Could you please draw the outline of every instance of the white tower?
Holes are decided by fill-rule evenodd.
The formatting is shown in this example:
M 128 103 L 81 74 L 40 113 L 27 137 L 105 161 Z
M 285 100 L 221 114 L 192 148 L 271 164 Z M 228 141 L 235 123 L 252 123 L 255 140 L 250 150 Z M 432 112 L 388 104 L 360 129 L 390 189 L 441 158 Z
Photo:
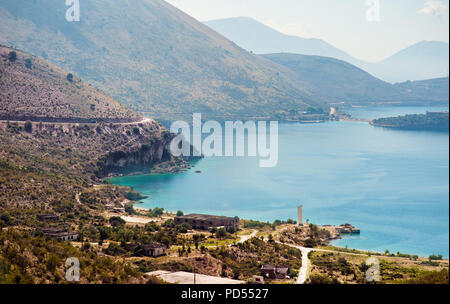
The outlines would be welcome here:
M 298 208 L 298 224 L 302 226 L 303 225 L 302 210 L 302 206 L 301 204 Z

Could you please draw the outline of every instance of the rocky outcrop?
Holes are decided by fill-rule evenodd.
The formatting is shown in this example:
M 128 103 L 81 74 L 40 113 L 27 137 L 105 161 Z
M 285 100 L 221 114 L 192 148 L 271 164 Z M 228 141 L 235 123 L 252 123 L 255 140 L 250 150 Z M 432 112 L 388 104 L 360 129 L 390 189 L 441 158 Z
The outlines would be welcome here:
M 155 164 L 163 162 L 170 162 L 174 160 L 170 153 L 169 148 L 171 138 L 157 138 L 152 140 L 150 144 L 143 144 L 137 145 L 127 151 L 119 150 L 113 151 L 100 158 L 98 164 L 99 170 L 97 174 L 100 177 L 111 176 L 121 174 L 144 173 L 149 172 Z

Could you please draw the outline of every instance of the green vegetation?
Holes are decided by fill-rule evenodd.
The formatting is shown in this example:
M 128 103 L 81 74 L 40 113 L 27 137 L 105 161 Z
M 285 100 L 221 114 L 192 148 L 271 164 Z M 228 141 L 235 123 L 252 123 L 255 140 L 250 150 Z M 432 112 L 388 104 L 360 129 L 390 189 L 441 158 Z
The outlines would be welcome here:
M 417 277 L 408 279 L 406 280 L 401 280 L 395 283 L 402 284 L 444 284 L 448 285 L 449 283 L 449 273 L 448 269 L 444 269 L 438 272 L 434 271 L 428 271 L 420 273 Z
M 163 215 L 164 213 L 165 212 L 163 208 L 156 207 L 152 209 L 149 209 L 148 213 L 146 214 L 150 217 L 159 217 Z
M 429 258 L 430 262 L 432 260 L 442 260 L 443 258 L 443 256 L 441 255 L 430 255 Z
M 253 238 L 243 243 L 239 243 L 236 247 L 218 247 L 209 251 L 212 257 L 216 258 L 222 262 L 223 273 L 227 273 L 229 277 L 236 279 L 251 279 L 255 275 L 260 275 L 260 269 L 263 264 L 282 265 L 287 265 L 292 270 L 290 274 L 294 277 L 297 275 L 297 271 L 301 268 L 301 254 L 300 250 L 282 244 L 266 242 L 259 238 Z
M 366 272 L 373 265 L 367 265 L 366 263 L 368 256 L 342 253 L 328 252 L 310 252 L 309 255 L 312 266 L 312 272 L 310 278 L 310 284 L 352 283 L 365 284 L 369 283 L 386 284 L 448 284 L 448 263 L 440 265 L 439 263 L 433 265 L 427 264 L 427 268 L 422 267 L 423 262 L 417 261 L 414 257 L 390 256 L 383 258 L 379 257 L 380 282 L 368 282 L 366 279 Z
M 28 58 L 26 59 L 25 60 L 25 64 L 26 68 L 31 69 L 32 69 L 32 59 Z
M 8 58 L 10 62 L 15 62 L 17 59 L 17 55 L 16 51 L 12 51 L 8 53 Z
M 140 201 L 140 200 L 148 198 L 148 196 L 143 195 L 136 191 L 132 189 L 126 193 L 125 196 L 128 200 L 135 201 Z
M 90 249 L 81 250 L 72 246 L 70 243 L 47 239 L 33 236 L 25 232 L 9 231 L 0 231 L 0 284 L 60 283 L 67 282 L 65 279 L 65 262 L 67 258 L 74 257 L 80 260 L 80 283 L 128 283 L 132 282 L 137 283 L 144 283 L 145 281 L 142 274 L 137 271 L 131 264 L 114 260 L 109 257 L 101 257 L 96 254 Z
M 270 227 L 273 229 L 274 229 L 278 226 L 289 224 L 293 225 L 297 222 L 291 219 L 286 220 L 288 221 L 275 220 L 272 224 L 268 222 L 264 222 L 253 220 L 245 220 L 243 224 L 243 227 L 246 228 L 259 228 Z
M 441 112 L 428 112 L 425 114 L 419 114 L 400 116 L 396 117 L 382 118 L 371 121 L 373 125 L 383 127 L 410 130 L 438 131 L 445 132 L 449 132 L 449 113 L 447 112 L 439 113 Z

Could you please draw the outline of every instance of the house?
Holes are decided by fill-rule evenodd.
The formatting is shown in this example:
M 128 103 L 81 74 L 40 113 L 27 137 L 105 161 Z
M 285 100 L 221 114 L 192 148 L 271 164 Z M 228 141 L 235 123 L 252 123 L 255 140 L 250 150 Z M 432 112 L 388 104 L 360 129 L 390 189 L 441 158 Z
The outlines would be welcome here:
M 112 212 L 117 213 L 123 213 L 125 212 L 125 208 L 118 207 L 114 207 L 113 209 L 112 207 Z
M 38 216 L 38 220 L 43 221 L 56 221 L 60 218 L 56 215 L 52 214 L 39 214 Z
M 166 255 L 166 248 L 164 245 L 154 244 L 146 244 L 140 246 L 143 251 L 145 256 L 153 257 L 157 257 L 161 256 Z
M 266 264 L 261 266 L 261 274 L 264 278 L 275 279 L 284 279 L 289 278 L 289 266 L 281 265 L 275 266 L 270 264 Z
M 190 225 L 193 229 L 207 230 L 213 228 L 223 227 L 227 229 L 231 227 L 238 229 L 239 225 L 239 217 L 230 217 L 209 215 L 197 214 L 188 214 L 190 215 L 176 216 L 174 220 L 176 225 L 180 225 L 186 223 Z
M 50 228 L 46 228 L 41 230 L 46 237 L 58 239 L 65 241 L 73 241 L 77 240 L 78 236 L 78 232 L 69 232 L 61 228 L 54 227 Z

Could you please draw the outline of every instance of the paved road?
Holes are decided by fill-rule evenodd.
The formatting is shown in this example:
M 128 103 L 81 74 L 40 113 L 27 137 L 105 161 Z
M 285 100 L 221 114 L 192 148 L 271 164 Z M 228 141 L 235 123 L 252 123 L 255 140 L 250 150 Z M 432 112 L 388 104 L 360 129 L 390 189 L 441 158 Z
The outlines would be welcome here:
M 299 284 L 304 284 L 307 278 L 309 263 L 308 255 L 310 251 L 314 251 L 313 250 L 312 248 L 299 247 L 302 253 L 302 266 L 300 270 L 299 269 L 299 274 L 296 283 Z
M 360 256 L 367 256 L 367 254 L 361 253 L 354 253 L 337 251 L 324 249 L 314 248 L 308 248 L 290 244 L 278 242 L 278 243 L 282 244 L 301 250 L 302 254 L 302 266 L 300 270 L 299 271 L 299 275 L 297 279 L 297 284 L 304 284 L 306 281 L 308 272 L 309 262 L 308 254 L 312 251 L 325 252 L 341 253 L 346 254 Z
M 312 251 L 321 251 L 320 249 L 310 248 L 303 247 L 291 244 L 278 242 L 277 243 L 289 246 L 300 250 L 302 254 L 302 265 L 299 271 L 299 274 L 297 279 L 296 284 L 303 284 L 306 282 L 309 264 L 308 254 Z
M 248 235 L 244 235 L 240 237 L 242 238 L 237 242 L 239 243 L 243 243 L 248 240 L 256 236 L 257 232 L 257 230 L 253 230 L 254 231 L 250 234 Z
M 77 121 L 71 122 L 57 122 L 47 121 L 49 122 L 42 121 L 43 124 L 54 125 L 71 125 L 78 124 L 82 125 L 91 124 L 95 125 L 99 124 L 98 122 L 92 123 L 94 122 L 75 122 Z M 148 123 L 153 122 L 156 120 L 149 118 L 143 118 L 142 120 L 134 122 L 116 123 L 111 123 L 114 125 L 137 125 L 143 123 Z M 11 120 L 0 120 L 0 122 L 4 123 L 8 122 L 13 123 L 24 123 L 27 121 Z M 33 122 L 34 124 L 38 124 L 40 122 Z M 106 123 L 104 124 L 108 124 L 110 123 Z

